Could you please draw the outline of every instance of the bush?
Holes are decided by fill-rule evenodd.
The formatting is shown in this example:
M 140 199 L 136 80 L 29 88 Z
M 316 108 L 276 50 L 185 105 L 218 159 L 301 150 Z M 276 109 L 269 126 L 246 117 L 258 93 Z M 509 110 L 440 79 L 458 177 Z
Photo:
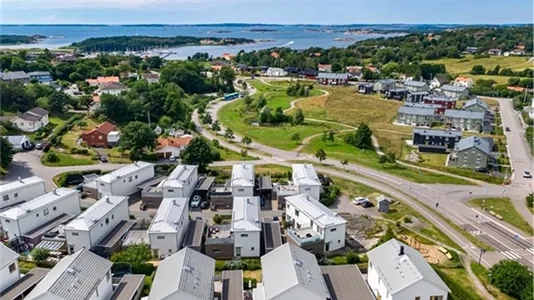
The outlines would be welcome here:
M 253 278 L 249 278 L 245 277 L 243 279 L 243 286 L 244 290 L 248 290 L 252 288 L 252 289 L 257 287 L 257 279 Z
M 216 224 L 221 224 L 222 222 L 222 218 L 217 214 L 216 213 L 213 217 L 213 222 Z
M 534 193 L 529 194 L 526 198 L 526 203 L 529 208 L 532 209 L 534 208 L 533 206 L 534 204 Z
M 356 264 L 360 262 L 360 259 L 358 255 L 352 251 L 349 251 L 346 255 L 346 259 L 348 264 Z
M 405 216 L 404 218 L 404 222 L 407 223 L 412 223 L 412 220 L 410 216 Z
M 132 267 L 132 273 L 135 274 L 143 274 L 147 276 L 151 275 L 155 270 L 155 268 L 152 264 L 148 263 L 141 263 L 137 264 L 133 264 Z
M 221 271 L 225 270 L 226 265 L 226 261 L 222 260 L 216 260 L 215 266 L 215 270 L 220 272 Z
M 50 252 L 48 249 L 40 248 L 34 248 L 31 252 L 31 256 L 34 261 L 38 263 L 41 262 L 46 261 L 46 259 L 50 256 Z
M 89 174 L 93 174 L 101 175 L 103 174 L 102 170 L 94 169 L 93 170 L 75 171 L 66 172 L 55 176 L 53 179 L 54 183 L 59 187 L 64 187 L 68 186 L 67 179 L 71 176 L 75 175 L 81 176 Z
M 158 161 L 158 154 L 154 152 L 150 153 L 142 153 L 141 156 L 141 160 L 146 161 L 154 162 Z
M 490 283 L 494 285 L 504 293 L 515 298 L 520 299 L 521 296 L 533 281 L 533 273 L 525 266 L 516 261 L 508 260 L 503 260 L 492 266 L 489 271 L 492 276 L 490 278 Z
M 50 151 L 45 154 L 43 159 L 44 159 L 45 162 L 58 162 L 60 160 L 58 154 L 52 151 Z
M 88 149 L 72 148 L 70 150 L 71 155 L 72 154 L 88 155 L 89 154 L 89 150 Z

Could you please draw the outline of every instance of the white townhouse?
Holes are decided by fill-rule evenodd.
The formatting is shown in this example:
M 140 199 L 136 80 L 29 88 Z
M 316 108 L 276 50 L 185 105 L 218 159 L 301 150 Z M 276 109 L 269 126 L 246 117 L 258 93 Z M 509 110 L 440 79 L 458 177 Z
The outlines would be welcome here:
M 136 161 L 134 163 L 101 176 L 96 179 L 97 190 L 100 198 L 106 195 L 117 196 L 130 196 L 138 191 L 138 186 L 144 182 L 151 179 L 155 176 L 154 168 L 154 164 L 141 161 Z
M 148 234 L 150 243 L 150 247 L 154 256 L 162 259 L 171 255 L 179 250 L 182 244 L 183 239 L 186 233 L 189 222 L 189 198 L 164 198 L 161 203 L 148 230 Z
M 129 220 L 129 214 L 128 197 L 124 196 L 105 196 L 88 208 L 74 219 L 67 224 L 64 228 L 68 252 L 73 253 L 83 249 L 91 250 L 94 247 L 116 227 L 120 222 Z
M 195 190 L 196 185 L 198 181 L 198 166 L 192 165 L 177 165 L 167 178 L 163 181 L 160 184 L 164 198 L 188 198 L 192 195 Z
M 215 262 L 216 260 L 190 248 L 184 248 L 159 263 L 148 298 L 148 300 L 214 300 L 214 292 Z
M 262 273 L 262 280 L 253 291 L 253 299 L 272 300 L 294 300 L 298 299 L 315 300 L 322 300 L 333 299 L 330 293 L 322 272 L 317 262 L 315 255 L 290 243 L 286 243 L 261 257 Z M 353 299 L 358 299 L 355 294 Z
M 265 74 L 265 76 L 272 77 L 283 77 L 288 75 L 288 72 L 281 68 L 277 68 L 272 67 L 268 68 Z
M 4 208 L 23 202 L 31 200 L 46 193 L 45 181 L 39 177 L 35 176 L 24 178 L 19 177 L 16 181 L 10 182 L 0 185 L 0 209 Z
M 367 280 L 371 290 L 377 299 L 390 300 L 419 299 L 420 300 L 446 300 L 450 291 L 448 287 L 418 251 L 411 247 L 395 239 L 392 239 L 387 242 L 372 250 L 367 253 L 369 259 Z
M 255 183 L 254 178 L 254 165 L 250 164 L 237 164 L 233 165 L 230 184 L 232 189 L 232 193 L 233 197 L 252 197 L 254 194 L 254 187 Z
M 315 170 L 314 166 L 311 164 L 292 164 L 292 180 L 294 185 L 298 187 L 298 193 L 304 193 L 308 194 L 315 199 L 320 199 L 321 187 L 321 183 Z
M 112 276 L 111 271 L 112 263 L 105 259 L 87 250 L 81 250 L 64 258 L 51 269 L 48 273 L 24 299 L 29 300 L 109 300 L 113 291 Z
M 58 188 L 49 193 L 38 197 L 30 201 L 21 204 L 0 213 L 0 220 L 3 230 L 10 240 L 17 237 L 21 237 L 30 232 L 46 224 L 62 218 L 65 215 L 77 216 L 81 211 L 79 200 L 79 191 L 68 188 Z
M 291 241 L 304 248 L 309 244 L 318 244 L 312 249 L 320 253 L 339 249 L 345 247 L 345 239 L 346 225 L 347 221 L 315 199 L 307 194 L 301 194 L 293 196 L 286 197 L 286 220 L 291 223 L 291 227 L 288 231 L 288 236 Z
M 45 126 L 49 123 L 49 112 L 46 110 L 39 107 L 34 107 L 36 108 L 31 109 L 11 120 L 12 124 L 19 129 L 25 132 L 34 132 Z
M 6 246 L 2 243 L 0 243 L 0 292 L 4 291 L 18 280 L 20 279 L 20 272 L 18 262 L 19 255 L 15 252 Z
M 260 240 L 261 234 L 260 211 L 260 204 L 259 197 L 234 197 L 232 210 L 231 231 L 234 237 L 234 257 L 260 257 Z

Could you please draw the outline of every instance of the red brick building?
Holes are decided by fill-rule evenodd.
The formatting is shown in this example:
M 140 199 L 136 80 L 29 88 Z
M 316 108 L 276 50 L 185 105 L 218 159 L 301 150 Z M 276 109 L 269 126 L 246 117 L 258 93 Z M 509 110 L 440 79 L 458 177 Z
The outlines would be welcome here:
M 83 141 L 87 143 L 88 146 L 95 147 L 108 147 L 107 137 L 110 132 L 116 130 L 116 126 L 112 123 L 106 121 L 106 122 L 102 123 L 95 128 L 89 131 L 83 132 L 81 136 Z

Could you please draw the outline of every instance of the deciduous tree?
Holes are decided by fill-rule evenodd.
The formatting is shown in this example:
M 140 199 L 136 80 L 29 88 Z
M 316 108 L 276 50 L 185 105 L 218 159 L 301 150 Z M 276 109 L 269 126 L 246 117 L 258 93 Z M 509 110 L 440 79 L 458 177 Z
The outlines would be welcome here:
M 133 151 L 138 151 L 142 153 L 145 148 L 152 150 L 155 147 L 157 135 L 148 125 L 148 124 L 137 121 L 134 121 L 125 126 L 121 131 L 120 146 L 126 149 L 130 149 Z
M 205 172 L 207 165 L 213 162 L 214 158 L 213 156 L 212 149 L 209 144 L 204 138 L 200 137 L 195 137 L 189 144 L 181 153 L 181 159 L 184 164 L 194 165 L 198 165 L 201 172 Z

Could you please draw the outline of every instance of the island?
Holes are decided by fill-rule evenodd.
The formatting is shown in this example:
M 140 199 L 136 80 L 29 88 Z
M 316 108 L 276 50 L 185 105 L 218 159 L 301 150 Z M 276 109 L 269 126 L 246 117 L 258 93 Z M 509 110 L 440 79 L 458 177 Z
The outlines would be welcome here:
M 273 29 L 269 29 L 257 28 L 254 28 L 249 30 L 249 31 L 252 32 L 264 33 L 267 32 L 276 32 L 279 30 Z
M 107 37 L 89 38 L 82 41 L 71 44 L 70 46 L 82 52 L 102 52 L 125 51 L 144 51 L 156 48 L 164 48 L 185 46 L 206 45 L 234 45 L 254 43 L 256 42 L 252 39 L 240 38 L 195 37 L 191 36 L 161 37 L 149 36 L 116 36 L 112 37 Z
M 23 35 L 0 35 L 0 45 L 10 45 L 27 44 L 31 44 L 40 42 L 42 40 L 47 38 L 46 36 L 38 35 L 33 35 L 29 36 Z

